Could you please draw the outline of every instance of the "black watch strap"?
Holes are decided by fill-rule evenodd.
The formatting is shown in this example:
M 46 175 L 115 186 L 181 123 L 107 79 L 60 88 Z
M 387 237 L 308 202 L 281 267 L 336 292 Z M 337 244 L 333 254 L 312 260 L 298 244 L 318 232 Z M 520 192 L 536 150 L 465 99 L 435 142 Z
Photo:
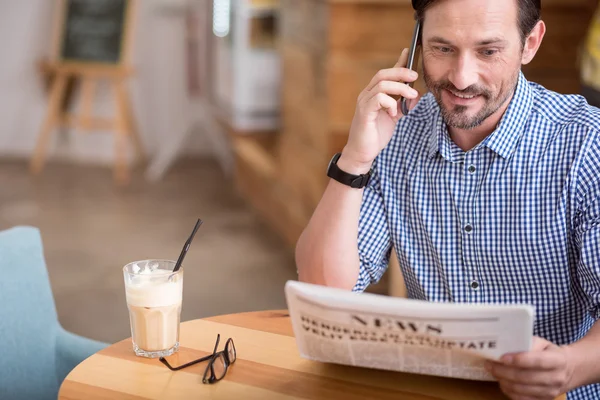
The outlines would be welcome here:
M 327 172 L 327 176 L 341 183 L 354 188 L 360 189 L 365 187 L 368 183 L 371 175 L 371 170 L 366 174 L 357 175 L 348 173 L 340 169 L 337 164 L 338 161 L 341 156 L 341 153 L 336 153 L 333 157 L 330 162 Z

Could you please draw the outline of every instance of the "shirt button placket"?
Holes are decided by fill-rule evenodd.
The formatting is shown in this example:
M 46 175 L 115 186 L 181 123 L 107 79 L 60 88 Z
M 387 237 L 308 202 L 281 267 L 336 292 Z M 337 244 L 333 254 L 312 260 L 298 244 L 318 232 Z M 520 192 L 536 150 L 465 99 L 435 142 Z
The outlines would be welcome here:
M 466 188 L 465 193 L 467 197 L 465 204 L 467 208 L 465 210 L 466 223 L 463 226 L 464 239 L 465 265 L 467 269 L 467 280 L 466 284 L 468 288 L 469 296 L 471 301 L 477 301 L 479 289 L 481 285 L 477 278 L 477 268 L 474 264 L 473 254 L 474 250 L 474 243 L 473 239 L 474 231 L 474 227 L 472 222 L 474 207 L 475 186 L 477 186 L 476 175 L 477 170 L 475 154 L 468 154 L 465 160 L 465 169 L 466 179 L 464 182 Z

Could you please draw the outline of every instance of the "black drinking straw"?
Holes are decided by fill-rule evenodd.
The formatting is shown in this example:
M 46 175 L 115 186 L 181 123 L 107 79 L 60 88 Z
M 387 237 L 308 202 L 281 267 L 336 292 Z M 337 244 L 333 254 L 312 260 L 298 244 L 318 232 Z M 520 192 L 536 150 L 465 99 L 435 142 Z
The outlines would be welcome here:
M 187 252 L 188 251 L 192 241 L 197 231 L 202 224 L 204 222 L 200 219 L 199 218 L 190 236 L 185 243 L 173 270 L 173 272 L 177 272 L 180 268 Z

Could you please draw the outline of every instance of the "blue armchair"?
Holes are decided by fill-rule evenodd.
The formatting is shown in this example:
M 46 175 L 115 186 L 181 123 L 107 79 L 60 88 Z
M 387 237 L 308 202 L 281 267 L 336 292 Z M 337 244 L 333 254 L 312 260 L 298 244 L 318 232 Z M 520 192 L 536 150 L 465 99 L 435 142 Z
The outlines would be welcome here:
M 68 373 L 79 363 L 89 356 L 105 347 L 106 344 L 81 337 L 68 332 L 59 324 L 53 296 L 45 264 L 40 233 L 38 229 L 31 227 L 15 227 L 0 232 L 0 399 L 56 399 L 60 385 Z

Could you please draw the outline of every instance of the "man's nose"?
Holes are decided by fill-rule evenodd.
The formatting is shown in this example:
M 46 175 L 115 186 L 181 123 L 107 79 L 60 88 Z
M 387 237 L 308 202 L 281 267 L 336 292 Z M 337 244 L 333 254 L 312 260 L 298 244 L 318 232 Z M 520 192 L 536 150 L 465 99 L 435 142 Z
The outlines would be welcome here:
M 470 86 L 477 83 L 477 67 L 475 58 L 468 54 L 462 54 L 455 59 L 455 64 L 449 76 L 449 79 L 458 90 L 464 90 Z

